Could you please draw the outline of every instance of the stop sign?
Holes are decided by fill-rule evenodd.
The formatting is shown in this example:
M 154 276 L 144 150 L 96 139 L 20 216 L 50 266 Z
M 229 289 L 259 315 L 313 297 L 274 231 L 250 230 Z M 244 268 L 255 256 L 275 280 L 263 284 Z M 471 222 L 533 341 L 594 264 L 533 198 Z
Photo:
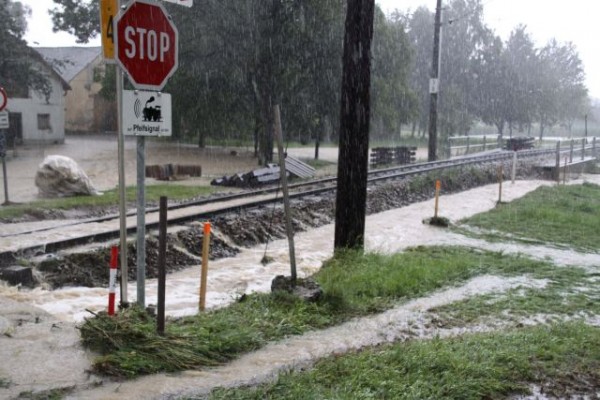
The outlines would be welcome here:
M 161 4 L 143 0 L 133 0 L 114 22 L 116 37 L 115 49 L 117 62 L 128 74 L 131 82 L 136 88 L 159 91 L 164 87 L 168 78 L 176 71 L 178 64 L 178 33 L 170 18 Z

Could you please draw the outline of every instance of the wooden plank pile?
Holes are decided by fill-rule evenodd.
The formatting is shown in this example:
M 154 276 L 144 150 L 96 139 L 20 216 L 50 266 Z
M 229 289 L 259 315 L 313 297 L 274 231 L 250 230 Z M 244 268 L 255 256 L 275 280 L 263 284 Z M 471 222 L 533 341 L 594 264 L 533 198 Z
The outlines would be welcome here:
M 414 163 L 416 159 L 416 147 L 399 146 L 397 147 L 383 147 L 373 148 L 371 151 L 371 157 L 370 164 L 372 168 L 387 165 L 401 165 Z
M 177 180 L 184 179 L 188 177 L 200 177 L 202 170 L 200 165 L 195 165 L 163 164 L 165 165 L 154 165 L 146 166 L 145 172 L 145 176 L 159 180 Z
M 517 151 L 526 149 L 530 149 L 534 147 L 535 138 L 531 137 L 514 137 L 512 138 L 507 138 L 505 144 L 504 149 L 507 150 Z
M 278 183 L 280 179 L 280 169 L 278 165 L 269 163 L 266 167 L 258 169 L 245 173 L 238 173 L 228 177 L 216 178 L 211 181 L 211 185 L 218 186 L 238 187 L 245 188 Z M 307 178 L 314 177 L 315 169 L 299 160 L 288 156 L 286 159 L 286 171 L 288 177 Z

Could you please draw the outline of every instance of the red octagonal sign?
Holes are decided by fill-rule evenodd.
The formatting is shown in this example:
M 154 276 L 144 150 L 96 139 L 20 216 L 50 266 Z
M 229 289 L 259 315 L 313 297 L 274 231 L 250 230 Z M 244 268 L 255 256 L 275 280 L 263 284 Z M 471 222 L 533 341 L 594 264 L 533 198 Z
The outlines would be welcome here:
M 176 71 L 178 64 L 178 33 L 170 18 L 161 4 L 143 0 L 138 0 L 130 3 L 126 9 L 117 18 L 114 25 L 117 39 L 115 45 L 116 58 L 120 66 L 127 72 L 132 83 L 136 88 L 160 91 L 164 86 L 168 78 Z

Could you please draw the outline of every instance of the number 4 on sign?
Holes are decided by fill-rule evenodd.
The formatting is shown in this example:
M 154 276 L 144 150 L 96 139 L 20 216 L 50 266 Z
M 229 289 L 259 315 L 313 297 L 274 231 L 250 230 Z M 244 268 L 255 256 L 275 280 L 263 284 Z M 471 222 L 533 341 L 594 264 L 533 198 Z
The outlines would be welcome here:
M 176 4 L 181 5 L 188 7 L 192 7 L 193 3 L 193 0 L 163 0 L 163 1 Z
M 100 6 L 101 38 L 104 59 L 108 61 L 112 60 L 114 63 L 114 44 L 113 21 L 118 12 L 118 0 L 101 0 Z

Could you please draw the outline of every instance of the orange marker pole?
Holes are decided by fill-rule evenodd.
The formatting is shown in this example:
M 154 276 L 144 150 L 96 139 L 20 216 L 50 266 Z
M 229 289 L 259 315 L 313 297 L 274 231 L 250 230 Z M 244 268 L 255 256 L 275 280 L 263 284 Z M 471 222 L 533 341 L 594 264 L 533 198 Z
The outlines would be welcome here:
M 113 316 L 115 313 L 115 307 L 116 285 L 117 271 L 118 261 L 118 257 L 119 251 L 118 246 L 112 246 L 111 251 L 110 265 L 109 276 L 109 286 L 108 309 L 108 315 Z
M 441 182 L 440 180 L 436 180 L 435 189 L 435 205 L 434 218 L 437 218 L 438 216 L 439 196 L 440 191 L 441 187 Z
M 203 239 L 202 259 L 201 276 L 200 291 L 199 300 L 199 308 L 200 312 L 205 310 L 206 300 L 207 276 L 208 270 L 208 263 L 209 251 L 210 239 L 211 225 L 209 221 L 204 224 Z

